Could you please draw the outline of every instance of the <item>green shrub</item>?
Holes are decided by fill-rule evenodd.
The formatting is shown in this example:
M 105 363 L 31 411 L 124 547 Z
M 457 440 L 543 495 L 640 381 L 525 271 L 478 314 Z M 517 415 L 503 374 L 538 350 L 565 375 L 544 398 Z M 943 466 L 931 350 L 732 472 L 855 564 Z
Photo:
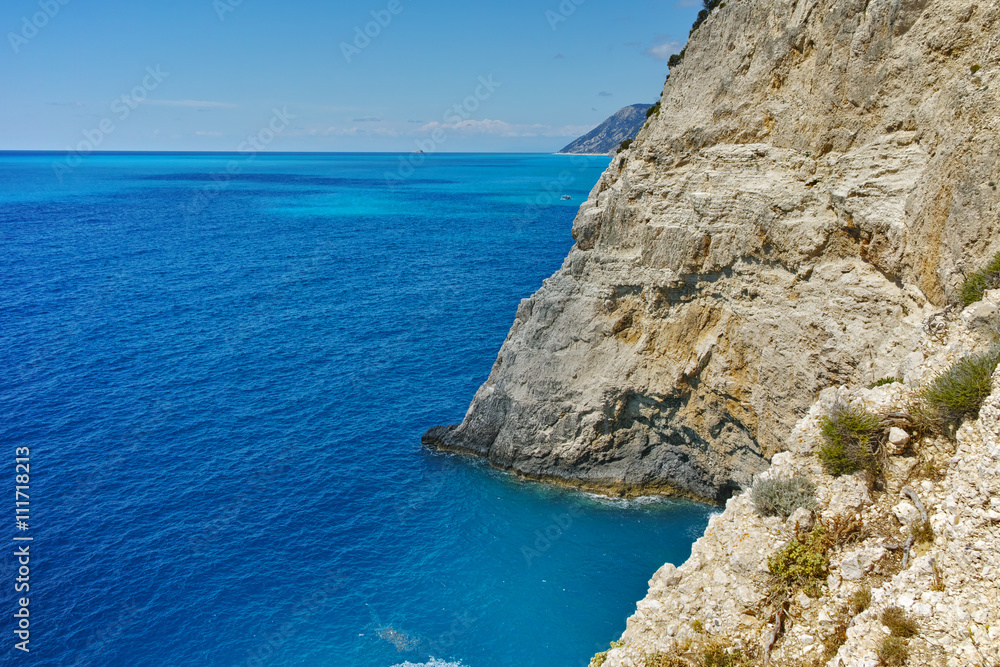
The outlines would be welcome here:
M 966 415 L 977 415 L 984 400 L 991 393 L 992 377 L 1000 360 L 1000 345 L 985 353 L 967 356 L 955 363 L 947 370 L 935 378 L 922 394 L 924 401 L 941 414 L 956 419 Z
M 779 579 L 779 586 L 789 590 L 797 586 L 825 576 L 829 566 L 827 551 L 828 546 L 825 529 L 818 523 L 804 539 L 796 537 L 768 558 L 768 566 L 771 573 Z
M 959 299 L 963 306 L 968 306 L 982 299 L 986 290 L 1000 287 L 1000 253 L 997 253 L 985 267 L 969 276 L 961 285 L 959 291 Z
M 852 618 L 858 615 L 869 608 L 871 601 L 871 588 L 866 585 L 861 588 L 854 591 L 848 599 L 848 612 Z
M 703 8 L 699 13 L 690 31 L 689 36 L 694 33 L 707 18 L 714 9 L 720 5 L 721 0 L 703 0 Z
M 703 650 L 698 663 L 700 667 L 741 667 L 748 662 L 740 649 L 729 651 L 722 643 L 714 642 L 706 646 Z
M 884 667 L 901 667 L 905 664 L 909 654 L 907 642 L 900 637 L 890 636 L 883 639 L 877 651 L 880 663 Z
M 816 488 L 815 484 L 805 477 L 799 476 L 791 479 L 761 479 L 756 481 L 751 492 L 751 497 L 757 512 L 762 516 L 778 516 L 787 517 L 800 507 L 811 510 L 815 508 L 817 504 L 815 496 Z
M 981 68 L 980 64 L 975 64 L 970 67 L 970 69 L 972 74 L 976 74 Z
M 881 622 L 889 629 L 892 636 L 903 638 L 911 637 L 917 634 L 919 628 L 914 620 L 908 616 L 904 610 L 899 607 L 893 606 L 885 609 L 882 613 L 880 617 Z
M 643 654 L 643 663 L 644 667 L 689 667 L 688 663 L 675 655 L 658 651 L 653 653 L 647 653 Z
M 877 380 L 867 387 L 871 389 L 882 386 L 899 382 L 897 378 L 888 376 Z
M 610 649 L 598 653 L 591 659 L 589 667 L 602 667 L 607 658 L 607 655 Z M 609 644 L 611 649 L 623 647 L 625 642 L 621 640 L 613 641 Z
M 619 153 L 629 148 L 633 144 L 633 139 L 627 139 L 622 141 L 619 146 L 617 150 Z
M 661 106 L 660 101 L 655 104 L 646 111 L 646 118 L 649 118 L 654 115 L 658 116 L 660 112 Z
M 883 432 L 883 426 L 880 418 L 863 407 L 837 404 L 821 423 L 821 430 L 825 443 L 820 447 L 819 456 L 827 472 L 835 476 L 866 470 L 877 476 L 881 471 L 881 463 L 878 456 Z
M 668 67 L 673 68 L 679 65 L 683 60 L 684 56 L 686 52 L 686 46 L 679 54 L 675 54 L 671 55 L 668 61 Z

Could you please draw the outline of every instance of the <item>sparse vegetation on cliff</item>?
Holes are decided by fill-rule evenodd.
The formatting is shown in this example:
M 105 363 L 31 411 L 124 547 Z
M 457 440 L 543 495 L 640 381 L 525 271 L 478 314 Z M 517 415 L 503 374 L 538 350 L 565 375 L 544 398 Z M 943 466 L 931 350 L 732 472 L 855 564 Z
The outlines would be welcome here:
M 698 14 L 689 34 L 693 34 L 710 15 L 711 11 L 722 4 L 722 0 L 703 0 L 703 8 Z
M 882 386 L 890 384 L 900 382 L 896 377 L 885 377 L 880 379 L 879 379 L 869 385 L 869 389 L 873 389 Z
M 805 477 L 799 476 L 790 479 L 784 479 L 778 478 L 757 480 L 752 489 L 752 498 L 756 511 L 762 516 L 777 516 L 788 517 L 799 507 L 811 510 L 815 508 L 817 503 L 815 495 L 816 491 L 816 485 Z
M 909 648 L 906 639 L 916 635 L 919 629 L 916 623 L 903 609 L 893 606 L 885 609 L 880 616 L 880 620 L 890 631 L 890 635 L 881 642 L 878 649 L 878 656 L 882 666 L 887 667 L 900 667 L 905 664 L 909 654 Z
M 821 431 L 825 441 L 819 451 L 819 457 L 828 473 L 835 476 L 866 470 L 876 476 L 880 474 L 882 466 L 879 456 L 883 434 L 883 426 L 880 418 L 861 406 L 837 404 L 821 424 Z
M 975 272 L 964 281 L 959 290 L 959 299 L 962 305 L 966 307 L 982 299 L 986 290 L 1000 287 L 1000 253 L 997 253 L 985 267 Z
M 925 390 L 923 394 L 923 400 L 943 417 L 953 419 L 977 415 L 983 402 L 990 393 L 993 374 L 1000 363 L 1000 345 L 985 353 L 965 357 L 953 364 L 949 369 L 937 376 Z
M 607 658 L 608 650 L 597 653 L 590 661 L 590 667 L 602 667 Z M 609 646 L 609 650 L 623 646 L 624 642 L 620 640 L 610 642 Z
M 804 538 L 796 537 L 768 558 L 768 569 L 777 578 L 776 589 L 786 594 L 799 587 L 807 587 L 826 575 L 829 565 L 827 554 L 828 543 L 825 528 L 819 523 Z
M 878 652 L 881 667 L 902 667 L 909 656 L 909 649 L 907 643 L 904 639 L 890 635 L 884 638 L 879 647 Z
M 871 601 L 871 588 L 865 585 L 853 592 L 848 600 L 848 612 L 852 618 L 858 615 L 869 608 Z

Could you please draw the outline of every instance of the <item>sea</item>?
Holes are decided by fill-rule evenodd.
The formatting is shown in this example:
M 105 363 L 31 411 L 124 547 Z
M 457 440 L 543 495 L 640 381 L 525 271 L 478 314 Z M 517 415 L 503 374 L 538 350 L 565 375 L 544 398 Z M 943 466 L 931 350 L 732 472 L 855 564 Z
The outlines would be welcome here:
M 2 153 L 0 157 L 0 478 L 4 544 L 0 558 L 0 662 L 5 665 L 123 666 L 581 667 L 620 635 L 658 567 L 684 561 L 715 508 L 687 501 L 649 498 L 623 501 L 521 481 L 476 459 L 429 451 L 419 441 L 427 427 L 460 422 L 476 389 L 485 380 L 520 302 L 560 266 L 570 247 L 573 216 L 609 162 L 606 157 L 529 154 L 90 154 Z

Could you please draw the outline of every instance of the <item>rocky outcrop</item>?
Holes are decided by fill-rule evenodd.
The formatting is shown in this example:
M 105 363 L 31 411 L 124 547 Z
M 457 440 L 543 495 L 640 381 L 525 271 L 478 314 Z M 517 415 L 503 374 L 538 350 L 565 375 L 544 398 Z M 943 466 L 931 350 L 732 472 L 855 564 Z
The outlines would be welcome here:
M 634 138 L 645 122 L 647 110 L 654 106 L 647 104 L 636 104 L 622 108 L 591 131 L 575 140 L 558 152 L 564 154 L 614 154 L 623 141 Z
M 874 489 L 864 473 L 833 478 L 826 474 L 815 453 L 823 441 L 819 425 L 836 402 L 852 403 L 883 415 L 909 411 L 924 383 L 962 357 L 995 341 L 1000 317 L 1000 291 L 994 291 L 985 301 L 957 316 L 942 313 L 927 322 L 929 334 L 897 370 L 905 381 L 872 389 L 841 387 L 826 389 L 786 440 L 787 450 L 774 456 L 771 468 L 759 479 L 807 477 L 816 484 L 818 507 L 812 512 L 799 508 L 786 519 L 758 515 L 749 490 L 730 499 L 722 513 L 713 517 L 685 564 L 666 564 L 650 579 L 648 596 L 639 602 L 620 643 L 592 663 L 607 667 L 639 667 L 656 664 L 656 655 L 676 656 L 693 665 L 708 647 L 742 656 L 731 664 L 760 665 L 774 629 L 773 593 L 776 580 L 767 559 L 818 521 L 829 528 L 847 527 L 825 552 L 830 568 L 809 595 L 802 589 L 789 599 L 770 655 L 771 665 L 827 665 L 831 667 L 874 667 L 882 663 L 877 655 L 889 633 L 880 617 L 888 607 L 899 607 L 917 624 L 915 635 L 907 640 L 908 664 L 949 667 L 1000 663 L 1000 554 L 996 547 L 1000 539 L 1000 373 L 994 375 L 993 390 L 977 416 L 961 425 L 954 438 L 909 436 L 897 455 L 889 458 L 884 483 Z M 913 542 L 908 555 L 901 546 L 926 517 L 932 531 L 926 540 Z M 863 589 L 871 592 L 868 607 L 851 609 L 851 597 Z
M 698 27 L 663 90 L 660 113 L 649 120 L 629 149 L 615 157 L 575 219 L 575 245 L 559 271 L 522 305 L 486 383 L 477 392 L 462 424 L 430 430 L 423 441 L 445 449 L 473 453 L 531 478 L 553 480 L 623 494 L 664 491 L 722 500 L 764 468 L 822 389 L 889 375 L 917 344 L 926 315 L 946 302 L 964 275 L 997 250 L 1000 167 L 1000 5 L 969 0 L 729 0 Z

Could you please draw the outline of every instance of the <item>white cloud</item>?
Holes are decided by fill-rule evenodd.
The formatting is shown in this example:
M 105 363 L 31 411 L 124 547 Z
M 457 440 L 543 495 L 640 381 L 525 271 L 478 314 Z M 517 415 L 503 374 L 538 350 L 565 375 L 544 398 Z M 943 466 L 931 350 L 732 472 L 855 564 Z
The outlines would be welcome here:
M 334 126 L 330 126 L 320 133 L 325 136 L 383 136 L 394 137 L 399 136 L 398 131 L 392 128 L 384 127 L 369 128 L 361 129 L 356 126 L 352 126 L 348 128 Z M 310 134 L 315 134 L 315 132 L 310 132 Z
M 158 100 L 148 99 L 143 103 L 158 106 L 195 108 L 236 108 L 237 105 L 211 101 L 189 100 Z
M 465 120 L 453 123 L 443 123 L 435 121 L 427 124 L 419 129 L 423 132 L 429 132 L 439 129 L 457 132 L 461 134 L 482 135 L 491 135 L 505 137 L 576 137 L 591 130 L 592 126 L 578 126 L 574 125 L 556 126 L 541 124 L 513 124 L 498 120 L 485 119 L 481 120 Z
M 681 51 L 683 47 L 682 43 L 675 41 L 667 41 L 653 46 L 645 50 L 644 54 L 652 57 L 658 60 L 668 60 L 670 56 Z

